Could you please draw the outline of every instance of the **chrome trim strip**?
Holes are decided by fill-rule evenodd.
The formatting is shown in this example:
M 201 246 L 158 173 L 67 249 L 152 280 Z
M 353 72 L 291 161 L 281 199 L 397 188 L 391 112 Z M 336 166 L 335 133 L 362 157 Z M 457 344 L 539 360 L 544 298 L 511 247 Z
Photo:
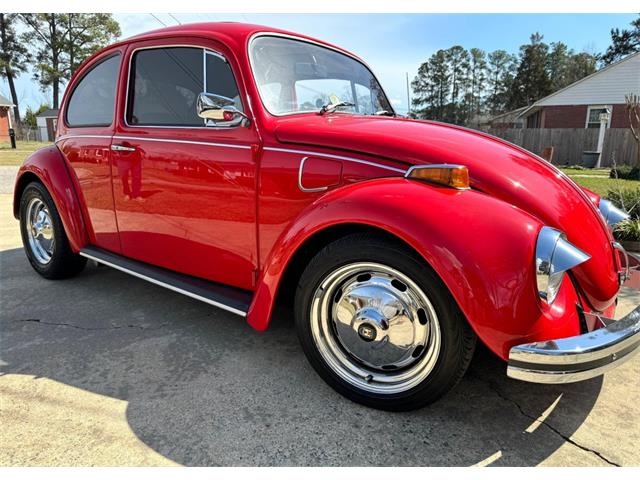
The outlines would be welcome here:
M 263 150 L 297 154 L 309 156 L 317 156 L 336 159 L 356 163 L 368 165 L 400 173 L 405 174 L 406 170 L 372 162 L 353 158 L 330 154 L 310 151 L 298 150 L 275 147 L 264 147 Z
M 577 336 L 514 346 L 510 349 L 507 375 L 512 378 L 537 383 L 570 383 L 595 377 L 617 366 L 631 358 L 640 351 L 640 306 L 623 318 L 616 321 L 592 314 L 588 315 L 597 317 L 605 327 Z
M 106 138 L 111 139 L 113 135 L 64 135 L 55 139 L 54 143 L 57 143 L 64 140 L 74 138 Z
M 255 79 L 254 69 L 251 56 L 251 43 L 257 38 L 263 36 L 268 36 L 286 38 L 307 43 L 331 50 L 346 56 L 356 61 L 365 67 L 376 81 L 387 100 L 393 114 L 398 115 L 381 83 L 367 63 L 349 52 L 333 46 L 325 44 L 321 42 L 293 35 L 274 32 L 265 31 L 255 33 L 250 37 L 247 43 L 247 52 L 251 73 L 252 79 L 259 93 L 258 85 Z M 290 112 L 282 114 L 275 114 L 270 112 L 266 107 L 259 94 L 259 97 L 264 109 L 271 115 L 276 117 L 283 116 L 306 113 L 311 112 Z
M 230 148 L 245 149 L 251 150 L 251 146 L 247 145 L 243 145 L 227 144 L 210 142 L 194 141 L 188 140 L 166 139 L 153 138 L 143 137 L 125 136 L 115 135 L 112 139 L 127 140 L 144 141 L 159 142 L 172 143 L 189 144 L 209 146 Z
M 303 169 L 305 161 L 310 157 L 306 156 L 301 159 L 299 168 L 298 177 L 298 185 L 299 189 L 303 192 L 316 192 L 325 191 L 329 188 L 328 186 L 313 188 L 307 188 L 303 186 L 302 181 Z
M 80 255 L 128 274 L 141 279 L 176 292 L 206 303 L 235 314 L 245 318 L 248 314 L 243 311 L 198 295 L 174 286 L 133 271 L 126 268 L 98 258 L 86 253 L 87 252 L 79 251 Z

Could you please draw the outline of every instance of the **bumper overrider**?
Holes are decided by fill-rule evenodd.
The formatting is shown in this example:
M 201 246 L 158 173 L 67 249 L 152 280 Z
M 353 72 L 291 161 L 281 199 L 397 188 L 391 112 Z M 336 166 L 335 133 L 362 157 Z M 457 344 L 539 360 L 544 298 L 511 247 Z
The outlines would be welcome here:
M 592 313 L 584 313 L 588 322 L 602 327 L 581 335 L 553 340 L 518 345 L 511 348 L 509 355 L 507 375 L 512 378 L 530 382 L 555 384 L 577 382 L 598 376 L 618 366 L 628 360 L 640 351 L 640 306 L 637 306 L 633 311 L 617 321 Z M 640 262 L 635 258 L 628 256 L 631 264 L 627 263 L 626 285 L 637 289 L 640 282 Z

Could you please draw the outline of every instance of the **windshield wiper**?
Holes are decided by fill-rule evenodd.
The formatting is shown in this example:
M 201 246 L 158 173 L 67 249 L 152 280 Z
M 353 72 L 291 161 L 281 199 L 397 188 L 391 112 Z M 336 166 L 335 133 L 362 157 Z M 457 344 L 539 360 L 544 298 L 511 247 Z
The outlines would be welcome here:
M 344 107 L 350 107 L 355 106 L 355 104 L 351 102 L 341 101 L 342 102 L 334 103 L 328 103 L 330 104 L 323 105 L 319 111 L 319 115 L 322 115 L 326 113 L 330 113 L 334 112 L 337 108 Z
M 387 110 L 379 110 L 381 111 L 377 111 L 373 114 L 376 116 L 388 116 L 393 117 L 397 116 L 392 112 Z

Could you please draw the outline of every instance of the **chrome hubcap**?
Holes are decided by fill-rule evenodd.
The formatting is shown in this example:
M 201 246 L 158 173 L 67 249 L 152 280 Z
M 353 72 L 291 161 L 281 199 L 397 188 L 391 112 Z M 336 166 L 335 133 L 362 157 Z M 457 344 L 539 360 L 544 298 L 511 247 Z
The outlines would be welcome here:
M 49 210 L 44 202 L 38 198 L 33 198 L 27 206 L 26 225 L 28 240 L 31 252 L 37 261 L 42 264 L 46 264 L 50 261 L 54 251 L 54 245 L 55 241 L 53 227 Z
M 398 271 L 381 264 L 364 262 L 343 266 L 326 277 L 314 293 L 311 309 L 312 334 L 320 353 L 331 369 L 347 382 L 368 392 L 389 394 L 405 391 L 417 385 L 429 375 L 438 357 L 441 340 L 439 324 L 436 314 L 427 296 L 410 278 Z

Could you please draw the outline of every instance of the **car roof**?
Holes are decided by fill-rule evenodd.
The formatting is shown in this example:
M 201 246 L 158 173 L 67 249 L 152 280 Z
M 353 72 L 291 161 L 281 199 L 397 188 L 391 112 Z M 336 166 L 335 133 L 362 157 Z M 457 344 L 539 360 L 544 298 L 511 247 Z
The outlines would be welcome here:
M 361 60 L 356 55 L 344 49 L 324 41 L 294 32 L 284 30 L 262 25 L 234 22 L 204 22 L 202 23 L 192 23 L 173 26 L 150 31 L 127 38 L 109 46 L 107 49 L 135 42 L 150 40 L 175 36 L 196 36 L 213 38 L 225 43 L 231 41 L 239 45 L 244 45 L 251 36 L 258 33 L 274 33 L 282 35 L 292 36 L 308 40 L 334 49 Z

